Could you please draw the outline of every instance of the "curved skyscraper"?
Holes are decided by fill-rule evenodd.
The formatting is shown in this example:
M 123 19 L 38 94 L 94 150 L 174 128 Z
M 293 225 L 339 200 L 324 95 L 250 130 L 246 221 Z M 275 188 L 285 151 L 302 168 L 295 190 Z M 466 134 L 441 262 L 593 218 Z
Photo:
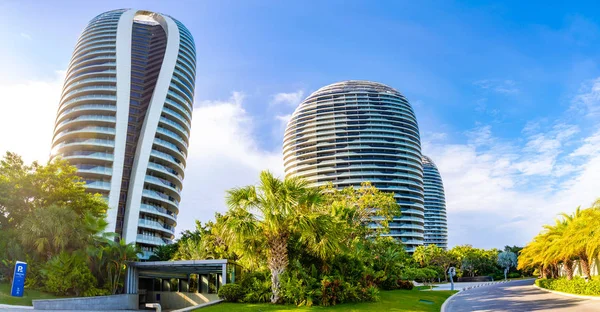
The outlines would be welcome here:
M 173 240 L 185 168 L 193 105 L 196 66 L 195 45 L 190 32 L 178 21 L 166 15 L 141 10 L 123 9 L 103 13 L 91 20 L 77 41 L 67 72 L 55 124 L 52 151 L 53 156 L 61 156 L 78 168 L 78 174 L 85 180 L 88 191 L 102 194 L 110 205 L 107 214 L 108 230 L 118 232 L 126 241 L 138 243 L 148 257 L 155 247 Z
M 345 81 L 326 86 L 316 91 L 303 101 L 292 115 L 285 132 L 283 148 L 285 174 L 304 178 L 314 186 L 320 186 L 330 182 L 336 187 L 359 186 L 362 182 L 369 181 L 380 190 L 393 192 L 402 210 L 402 216 L 396 218 L 390 224 L 390 235 L 402 241 L 411 253 L 416 246 L 423 245 L 424 231 L 424 197 L 420 139 L 416 117 L 410 104 L 403 95 L 394 89 L 383 84 L 366 81 Z
M 425 194 L 425 245 L 434 244 L 444 249 L 447 249 L 447 223 L 445 197 L 443 184 L 441 176 L 434 162 L 428 157 L 423 155 L 424 186 Z

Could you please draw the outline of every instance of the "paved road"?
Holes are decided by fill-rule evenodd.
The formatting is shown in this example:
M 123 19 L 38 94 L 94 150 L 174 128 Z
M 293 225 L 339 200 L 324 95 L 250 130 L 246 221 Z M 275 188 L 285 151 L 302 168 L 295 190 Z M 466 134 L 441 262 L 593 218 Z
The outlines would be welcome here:
M 595 300 L 583 299 L 568 297 L 547 292 L 539 289 L 533 286 L 534 279 L 528 280 L 520 280 L 477 288 L 464 291 L 452 297 L 446 306 L 445 312 L 484 311 L 573 311 L 581 312 L 596 311 L 600 311 L 600 300 Z

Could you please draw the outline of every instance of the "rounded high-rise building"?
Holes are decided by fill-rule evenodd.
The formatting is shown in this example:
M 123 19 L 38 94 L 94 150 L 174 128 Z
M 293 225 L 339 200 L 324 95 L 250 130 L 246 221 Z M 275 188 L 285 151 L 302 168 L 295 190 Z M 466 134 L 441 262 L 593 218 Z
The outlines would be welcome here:
M 285 175 L 303 177 L 313 186 L 321 186 L 331 182 L 337 188 L 352 186 L 358 187 L 363 182 L 369 181 L 380 190 L 393 192 L 402 210 L 402 215 L 390 222 L 390 235 L 401 241 L 410 252 L 423 243 L 424 233 L 424 202 L 423 175 L 419 129 L 413 109 L 404 96 L 394 89 L 383 84 L 366 81 L 345 81 L 326 86 L 318 90 L 305 99 L 294 112 L 286 128 L 283 147 Z
M 192 115 L 196 66 L 195 45 L 191 33 L 178 21 L 164 14 L 130 9 L 121 9 L 100 14 L 89 22 L 77 41 L 67 72 L 55 124 L 51 157 L 60 156 L 76 166 L 89 191 L 102 194 L 108 202 L 107 220 L 109 224 L 108 230 L 116 232 L 129 243 L 135 242 L 142 247 L 147 258 L 157 246 L 172 242 L 181 196 Z
M 424 241 L 425 245 L 429 245 L 433 244 L 446 250 L 447 248 L 447 222 L 445 196 L 443 184 L 441 176 L 434 162 L 428 157 L 423 155 L 424 186 L 425 196 L 425 232 Z

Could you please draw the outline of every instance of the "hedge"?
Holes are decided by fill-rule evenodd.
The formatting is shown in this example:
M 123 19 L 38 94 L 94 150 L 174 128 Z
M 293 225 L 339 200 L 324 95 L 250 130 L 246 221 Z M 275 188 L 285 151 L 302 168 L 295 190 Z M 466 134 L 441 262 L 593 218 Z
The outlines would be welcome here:
M 584 295 L 600 296 L 600 277 L 593 278 L 586 282 L 583 278 L 579 277 L 575 277 L 571 280 L 567 280 L 566 278 L 552 279 L 539 279 L 535 281 L 536 285 L 542 288 L 568 293 Z

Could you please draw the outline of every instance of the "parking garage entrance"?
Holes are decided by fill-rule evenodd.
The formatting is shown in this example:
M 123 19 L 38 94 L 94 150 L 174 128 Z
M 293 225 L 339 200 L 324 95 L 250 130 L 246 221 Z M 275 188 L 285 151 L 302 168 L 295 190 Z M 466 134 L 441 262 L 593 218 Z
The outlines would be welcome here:
M 222 285 L 235 282 L 241 273 L 241 267 L 235 263 L 226 259 L 217 260 L 200 260 L 166 261 L 132 262 L 128 263 L 125 284 L 125 293 L 130 294 L 139 294 L 140 307 L 148 303 L 160 303 L 163 309 L 178 309 L 193 306 L 212 301 L 218 300 L 217 292 Z

